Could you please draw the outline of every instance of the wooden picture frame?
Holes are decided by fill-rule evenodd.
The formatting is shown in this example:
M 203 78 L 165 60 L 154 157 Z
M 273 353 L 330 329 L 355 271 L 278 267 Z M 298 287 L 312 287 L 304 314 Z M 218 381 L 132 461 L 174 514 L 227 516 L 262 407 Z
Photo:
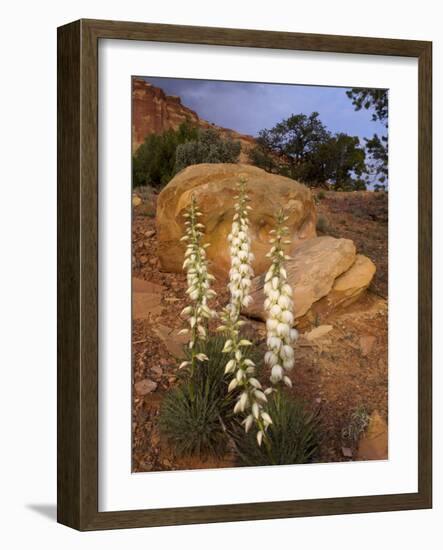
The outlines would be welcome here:
M 428 508 L 432 507 L 432 374 L 431 370 L 432 226 L 431 212 L 432 200 L 432 113 L 431 100 L 432 46 L 431 42 L 372 38 L 322 35 L 92 20 L 80 20 L 58 28 L 58 522 L 80 530 L 89 530 L 232 521 Z M 418 126 L 419 238 L 419 264 L 418 451 L 418 492 L 414 493 L 306 500 L 109 512 L 98 512 L 98 199 L 98 43 L 100 39 L 115 39 L 294 50 L 418 58 L 419 114 Z

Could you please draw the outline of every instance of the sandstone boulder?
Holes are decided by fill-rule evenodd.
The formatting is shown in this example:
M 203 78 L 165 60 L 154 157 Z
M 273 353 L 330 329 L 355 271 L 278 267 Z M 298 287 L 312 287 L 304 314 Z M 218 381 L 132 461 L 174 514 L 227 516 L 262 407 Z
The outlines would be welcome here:
M 286 261 L 286 266 L 289 282 L 293 289 L 294 311 L 294 317 L 301 317 L 311 308 L 312 304 L 328 294 L 333 287 L 335 280 L 352 266 L 356 257 L 356 250 L 353 241 L 346 239 L 338 239 L 328 236 L 323 236 L 304 241 L 294 251 L 290 260 Z M 253 279 L 252 291 L 253 303 L 243 311 L 246 315 L 256 318 L 264 319 L 263 303 L 264 299 L 263 287 L 264 283 L 264 274 Z
M 184 223 L 183 214 L 194 192 L 203 217 L 202 222 L 206 228 L 206 241 L 211 245 L 207 251 L 211 264 L 211 270 L 217 277 L 225 278 L 229 270 L 230 261 L 227 239 L 232 223 L 234 199 L 237 184 L 241 176 L 246 179 L 252 208 L 250 213 L 252 249 L 255 256 L 254 269 L 256 274 L 260 275 L 268 268 L 269 261 L 265 254 L 269 251 L 269 232 L 274 226 L 274 216 L 281 207 L 285 208 L 289 217 L 288 224 L 292 243 L 287 252 L 291 255 L 303 241 L 315 237 L 316 214 L 315 205 L 310 190 L 305 186 L 291 179 L 268 173 L 256 167 L 243 164 L 201 164 L 188 167 L 176 175 L 162 191 L 158 197 L 157 210 L 158 253 L 162 271 L 181 272 L 183 260 L 184 246 L 180 239 L 184 233 Z
M 344 273 L 338 277 L 335 281 L 331 291 L 327 296 L 328 306 L 336 307 L 340 305 L 348 305 L 355 301 L 360 295 L 369 285 L 376 271 L 376 266 L 368 257 L 358 254 L 352 266 Z

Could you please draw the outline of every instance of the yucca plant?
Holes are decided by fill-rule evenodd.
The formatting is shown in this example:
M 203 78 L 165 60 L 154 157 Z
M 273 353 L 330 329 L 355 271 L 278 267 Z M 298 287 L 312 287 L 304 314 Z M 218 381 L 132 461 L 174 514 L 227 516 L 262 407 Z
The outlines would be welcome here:
M 231 378 L 225 373 L 226 355 L 223 351 L 225 340 L 222 335 L 209 336 L 205 343 L 205 349 L 208 359 L 198 364 L 191 376 L 190 367 L 181 369 L 181 376 L 177 386 L 169 391 L 163 401 L 160 412 L 159 423 L 161 433 L 179 456 L 192 455 L 203 457 L 210 455 L 221 456 L 225 453 L 229 438 L 227 433 L 232 430 L 233 408 L 236 397 L 236 392 L 228 392 L 227 388 Z M 259 363 L 259 353 L 251 348 L 249 356 Z
M 225 357 L 222 353 L 224 339 L 219 336 L 207 338 L 205 348 L 208 359 L 199 363 L 192 373 L 184 371 L 179 384 L 168 392 L 161 406 L 159 422 L 161 432 L 179 456 L 188 455 L 206 456 L 210 454 L 221 456 L 226 451 L 227 437 L 225 424 L 232 408 L 231 396 L 227 394 L 227 382 L 224 373 L 224 365 Z M 193 354 L 191 349 L 188 354 Z
M 212 394 L 210 385 L 205 383 L 201 386 L 192 379 L 188 379 L 168 393 L 162 405 L 160 419 L 160 429 L 178 456 L 192 455 L 202 457 L 210 455 L 222 456 L 226 450 L 227 438 L 221 420 L 221 415 L 223 411 L 223 404 L 217 397 Z
M 179 455 L 224 455 L 230 436 L 234 440 L 240 461 L 249 465 L 276 464 L 291 464 L 309 461 L 315 451 L 317 416 L 307 413 L 299 402 L 291 400 L 277 388 L 264 388 L 257 374 L 261 359 L 252 341 L 245 337 L 245 324 L 240 316 L 241 308 L 251 303 L 250 289 L 253 275 L 252 263 L 254 259 L 249 232 L 249 202 L 245 179 L 240 179 L 231 231 L 228 237 L 231 260 L 228 288 L 230 292 L 230 301 L 220 314 L 221 324 L 218 337 L 209 334 L 209 320 L 217 316 L 208 303 L 216 294 L 210 287 L 214 278 L 208 271 L 209 266 L 203 242 L 204 230 L 195 195 L 185 213 L 185 234 L 182 239 L 187 243 L 183 267 L 187 274 L 189 304 L 181 313 L 188 325 L 183 331 L 190 336 L 185 359 L 179 366 L 182 374 L 178 386 L 168 393 L 161 407 L 160 430 Z M 267 352 L 264 360 L 271 368 L 271 381 L 275 386 L 281 381 L 290 386 L 292 381 L 286 374 L 294 365 L 293 345 L 298 333 L 293 327 L 293 315 L 292 290 L 288 283 L 284 263 L 286 258 L 283 248 L 288 231 L 284 224 L 287 219 L 281 210 L 277 217 L 277 226 L 271 239 L 272 247 L 269 254 L 271 265 L 265 279 L 265 309 L 268 313 L 267 326 Z
M 274 423 L 268 427 L 265 445 L 257 446 L 255 438 L 251 433 L 245 434 L 241 426 L 236 425 L 231 433 L 233 439 L 240 464 L 246 466 L 281 465 L 298 464 L 311 462 L 316 452 L 319 442 L 319 411 L 309 411 L 301 400 L 293 398 L 281 392 L 274 392 L 268 400 L 268 410 Z
M 260 447 L 266 435 L 266 430 L 272 423 L 272 419 L 266 409 L 268 389 L 263 388 L 256 376 L 256 364 L 248 355 L 248 351 L 253 342 L 241 336 L 241 327 L 245 324 L 240 318 L 241 307 L 250 305 L 252 298 L 250 294 L 251 283 L 254 273 L 252 266 L 254 256 L 251 250 L 251 241 L 249 227 L 249 214 L 250 208 L 245 178 L 241 178 L 238 184 L 234 207 L 235 212 L 228 240 L 231 260 L 231 268 L 229 272 L 229 279 L 230 301 L 221 314 L 222 324 L 219 328 L 227 337 L 223 351 L 228 355 L 225 372 L 231 374 L 232 378 L 228 388 L 228 393 L 237 390 L 237 399 L 233 412 L 243 417 L 242 423 L 246 433 L 255 425 L 257 443 Z

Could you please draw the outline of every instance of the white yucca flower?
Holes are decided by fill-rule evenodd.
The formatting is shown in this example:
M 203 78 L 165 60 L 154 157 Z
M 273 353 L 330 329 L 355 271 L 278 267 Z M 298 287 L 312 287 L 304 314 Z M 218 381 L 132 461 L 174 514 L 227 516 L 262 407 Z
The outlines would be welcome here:
M 267 333 L 267 346 L 268 350 L 265 356 L 265 362 L 271 369 L 270 379 L 273 384 L 277 384 L 282 381 L 291 388 L 292 382 L 286 372 L 292 369 L 294 365 L 294 353 L 293 346 L 299 334 L 293 327 L 294 318 L 293 311 L 292 289 L 288 282 L 287 272 L 283 264 L 287 257 L 284 253 L 283 244 L 288 244 L 286 237 L 289 229 L 284 225 L 288 219 L 281 210 L 277 216 L 276 229 L 271 231 L 272 237 L 270 241 L 273 246 L 267 256 L 271 258 L 271 265 L 265 276 L 264 292 L 266 297 L 264 306 L 267 313 L 266 329 Z
M 219 328 L 227 334 L 227 339 L 222 352 L 229 354 L 229 359 L 225 367 L 225 374 L 232 374 L 232 379 L 228 387 L 228 391 L 238 390 L 238 394 L 233 413 L 246 415 L 242 423 L 247 433 L 254 423 L 257 428 L 257 442 L 261 446 L 267 427 L 273 422 L 265 409 L 267 398 L 261 388 L 261 384 L 255 377 L 255 365 L 252 360 L 247 357 L 247 349 L 253 344 L 248 340 L 240 337 L 240 330 L 242 323 L 240 316 L 241 308 L 250 305 L 252 301 L 250 294 L 251 283 L 254 275 L 252 264 L 254 257 L 251 251 L 251 241 L 249 233 L 249 200 L 246 188 L 246 179 L 241 179 L 238 186 L 232 226 L 228 239 L 231 261 L 231 265 L 228 288 L 230 292 L 230 304 L 223 310 L 222 317 L 223 325 Z
M 250 294 L 251 281 L 254 275 L 252 264 L 254 257 L 251 251 L 251 241 L 249 233 L 249 219 L 248 210 L 251 208 L 248 206 L 249 198 L 247 194 L 246 184 L 246 180 L 242 178 L 238 185 L 233 221 L 230 234 L 228 236 L 228 240 L 231 259 L 231 268 L 229 274 L 229 282 L 228 287 L 230 291 L 230 302 L 233 306 L 233 314 L 238 316 L 242 306 L 247 307 L 252 301 Z
M 256 368 L 254 363 L 247 355 L 248 350 L 252 344 L 249 340 L 240 337 L 240 329 L 243 324 L 235 310 L 233 304 L 229 304 L 221 313 L 223 325 L 219 328 L 228 335 L 223 351 L 229 358 L 225 366 L 225 373 L 233 376 L 228 387 L 228 392 L 238 391 L 236 402 L 233 410 L 234 414 L 241 414 L 245 416 L 242 423 L 247 433 L 254 423 L 257 428 L 257 442 L 261 446 L 267 427 L 272 424 L 272 419 L 266 410 L 267 396 L 263 390 L 260 382 L 255 378 Z
M 202 244 L 204 225 L 198 221 L 202 214 L 198 209 L 195 195 L 192 195 L 190 204 L 184 214 L 186 230 L 182 240 L 187 242 L 183 267 L 187 274 L 187 291 L 191 304 L 183 309 L 181 316 L 186 319 L 189 325 L 189 329 L 185 329 L 190 335 L 189 348 L 191 352 L 191 357 L 189 364 L 192 374 L 197 360 L 204 361 L 208 360 L 207 356 L 198 350 L 198 343 L 207 340 L 207 323 L 209 319 L 215 316 L 215 312 L 209 307 L 208 302 L 217 294 L 209 287 L 214 278 L 208 271 L 208 263 L 205 249 L 207 245 Z

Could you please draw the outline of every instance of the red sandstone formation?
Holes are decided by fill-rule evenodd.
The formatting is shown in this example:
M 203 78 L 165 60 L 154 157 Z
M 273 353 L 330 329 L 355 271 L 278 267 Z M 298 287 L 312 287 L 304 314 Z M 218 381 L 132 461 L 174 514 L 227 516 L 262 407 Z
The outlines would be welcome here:
M 154 133 L 161 133 L 169 129 L 177 130 L 180 124 L 187 121 L 203 129 L 214 128 L 225 138 L 230 137 L 241 142 L 242 151 L 240 155 L 240 162 L 248 162 L 247 152 L 254 146 L 256 140 L 251 136 L 240 134 L 233 130 L 220 127 L 200 118 L 196 112 L 183 105 L 180 98 L 175 96 L 168 96 L 160 89 L 139 78 L 134 78 L 132 84 L 133 111 L 132 120 L 132 142 L 133 152 L 137 149 L 147 136 Z

